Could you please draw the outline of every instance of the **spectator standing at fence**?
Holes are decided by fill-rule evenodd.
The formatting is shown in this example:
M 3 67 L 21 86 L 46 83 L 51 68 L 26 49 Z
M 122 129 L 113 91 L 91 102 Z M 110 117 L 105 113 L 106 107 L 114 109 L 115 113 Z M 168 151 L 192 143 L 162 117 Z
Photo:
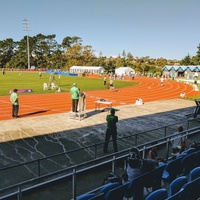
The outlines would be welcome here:
M 103 149 L 104 154 L 105 153 L 107 153 L 108 146 L 109 140 L 112 136 L 113 145 L 115 153 L 116 152 L 118 151 L 117 143 L 116 139 L 117 141 L 117 127 L 116 125 L 118 121 L 118 116 L 115 116 L 115 110 L 116 109 L 112 108 L 109 115 L 107 115 L 106 119 L 107 123 L 107 127 L 106 132 L 105 141 Z
M 77 108 L 78 108 L 79 93 L 79 90 L 76 83 L 73 83 L 73 86 L 70 90 L 72 102 L 72 112 L 78 112 Z
M 15 88 L 10 96 L 10 100 L 12 104 L 12 117 L 16 117 L 14 118 L 20 117 L 18 116 L 19 108 L 18 93 L 17 95 L 18 90 L 16 89 Z

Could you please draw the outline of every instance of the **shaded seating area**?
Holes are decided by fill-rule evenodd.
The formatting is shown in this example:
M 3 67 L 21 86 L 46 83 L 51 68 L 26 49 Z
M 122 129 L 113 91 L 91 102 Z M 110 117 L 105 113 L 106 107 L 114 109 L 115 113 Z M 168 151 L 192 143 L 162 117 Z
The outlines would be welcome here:
M 200 150 L 189 154 L 182 157 L 179 157 L 165 164 L 158 167 L 152 171 L 143 174 L 135 178 L 131 181 L 124 184 L 120 182 L 109 183 L 103 186 L 98 190 L 94 197 L 94 193 L 91 193 L 92 197 L 88 199 L 95 200 L 156 200 L 160 200 L 164 199 L 171 200 L 197 200 L 200 196 L 200 165 L 196 167 L 195 162 L 200 159 L 200 156 L 196 157 L 199 155 Z M 189 164 L 187 163 L 190 162 L 188 169 L 185 163 Z M 79 200 L 83 200 L 78 198 L 77 198 Z

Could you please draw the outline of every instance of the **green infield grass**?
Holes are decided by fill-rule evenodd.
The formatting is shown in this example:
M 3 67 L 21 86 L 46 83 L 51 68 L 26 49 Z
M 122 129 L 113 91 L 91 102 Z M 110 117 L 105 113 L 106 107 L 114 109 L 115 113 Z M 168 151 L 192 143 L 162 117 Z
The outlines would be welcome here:
M 54 93 L 57 91 L 55 90 L 50 90 L 52 89 L 44 90 L 43 89 L 43 83 L 47 83 L 48 85 L 50 78 L 51 80 L 50 75 L 45 73 L 45 72 L 42 73 L 42 77 L 40 78 L 38 72 L 6 72 L 5 75 L 1 74 L 0 75 L 0 96 L 5 96 L 10 95 L 10 90 L 15 89 L 13 88 L 22 89 L 30 89 L 33 91 L 30 93 L 22 93 L 25 94 L 37 94 Z M 79 87 L 81 91 L 102 90 L 106 90 L 105 86 L 103 84 L 103 78 L 93 78 L 73 76 L 62 76 L 54 75 L 54 79 L 53 81 L 56 85 L 60 86 L 61 92 L 69 92 L 69 91 L 72 86 L 74 82 L 77 83 L 77 87 Z M 134 82 L 115 80 L 114 83 L 114 87 L 116 88 L 120 88 L 137 85 L 138 83 Z

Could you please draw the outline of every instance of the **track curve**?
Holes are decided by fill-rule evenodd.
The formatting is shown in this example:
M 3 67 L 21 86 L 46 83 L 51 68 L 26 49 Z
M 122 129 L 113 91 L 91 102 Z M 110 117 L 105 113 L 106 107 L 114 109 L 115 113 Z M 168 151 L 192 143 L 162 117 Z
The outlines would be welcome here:
M 94 101 L 102 98 L 112 102 L 113 107 L 123 105 L 130 104 L 134 104 L 137 98 L 141 98 L 145 104 L 147 102 L 180 98 L 180 93 L 185 91 L 186 97 L 200 96 L 200 92 L 196 92 L 191 85 L 183 83 L 170 80 L 164 80 L 164 86 L 160 86 L 160 80 L 155 78 L 140 77 L 136 77 L 135 80 L 130 80 L 141 83 L 139 85 L 125 88 L 115 89 L 112 91 L 108 90 L 94 91 L 87 91 L 86 96 L 87 100 L 86 105 L 87 110 L 94 109 Z M 19 95 L 20 107 L 19 115 L 24 118 L 26 117 L 44 115 L 60 113 L 69 112 L 71 109 L 71 98 L 69 93 L 57 93 L 53 94 L 49 94 L 27 95 Z M 12 119 L 11 114 L 11 106 L 10 101 L 8 96 L 4 97 L 0 97 L 0 120 L 5 120 Z

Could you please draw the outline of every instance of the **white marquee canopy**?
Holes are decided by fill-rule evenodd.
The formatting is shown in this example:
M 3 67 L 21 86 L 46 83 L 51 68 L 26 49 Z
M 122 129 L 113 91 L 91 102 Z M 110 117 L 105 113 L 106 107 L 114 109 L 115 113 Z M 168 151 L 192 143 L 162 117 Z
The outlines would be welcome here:
M 116 69 L 115 70 L 115 74 L 120 75 L 126 75 L 135 74 L 135 70 L 130 67 L 120 67 Z
M 104 72 L 104 68 L 100 66 L 72 66 L 70 69 L 70 73 L 78 73 L 76 74 L 83 73 L 89 73 L 98 74 Z

